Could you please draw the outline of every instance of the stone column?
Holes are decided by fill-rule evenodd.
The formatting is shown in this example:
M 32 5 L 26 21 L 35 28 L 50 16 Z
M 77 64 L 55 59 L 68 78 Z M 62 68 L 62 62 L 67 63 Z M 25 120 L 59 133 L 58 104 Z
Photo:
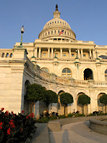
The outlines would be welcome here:
M 53 58 L 53 48 L 51 48 L 51 58 Z
M 80 58 L 80 53 L 78 48 L 78 58 Z
M 91 98 L 90 109 L 91 107 L 90 112 L 92 113 L 94 111 L 98 111 L 97 99 L 95 95 L 95 90 L 94 89 L 90 89 L 89 92 L 89 97 Z
M 62 48 L 60 48 L 60 58 L 62 58 Z
M 48 48 L 48 58 L 50 58 L 50 48 Z
M 71 60 L 71 48 L 69 48 L 69 57 Z
M 81 58 L 83 58 L 83 49 L 81 49 Z
M 91 52 L 91 48 L 89 51 L 89 58 L 92 58 Z
M 93 51 L 93 58 L 95 58 L 95 51 L 93 49 L 92 53 Z
M 34 55 L 37 59 L 37 47 L 35 47 L 35 50 Z
M 41 47 L 39 47 L 39 58 L 41 58 Z

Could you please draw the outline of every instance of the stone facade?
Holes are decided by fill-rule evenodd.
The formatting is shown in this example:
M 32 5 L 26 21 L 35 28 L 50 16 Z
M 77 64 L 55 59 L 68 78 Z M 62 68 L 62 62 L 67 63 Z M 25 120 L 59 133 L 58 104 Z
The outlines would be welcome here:
M 28 84 L 37 83 L 45 86 L 47 90 L 52 90 L 56 92 L 60 96 L 60 92 L 68 92 L 73 95 L 74 102 L 73 104 L 69 104 L 67 109 L 69 113 L 79 110 L 81 114 L 81 106 L 77 104 L 78 98 L 81 93 L 85 93 L 87 95 L 91 98 L 91 104 L 85 107 L 85 113 L 87 114 L 97 110 L 101 110 L 104 111 L 104 105 L 100 104 L 98 99 L 103 93 L 107 93 L 107 45 L 97 45 L 92 41 L 80 41 L 76 39 L 76 35 L 70 27 L 68 23 L 60 18 L 60 12 L 57 10 L 55 10 L 53 19 L 47 22 L 42 30 L 39 35 L 39 39 L 37 39 L 32 43 L 23 43 L 23 47 L 18 43 L 15 44 L 13 49 L 0 49 L 0 92 L 0 105 L 9 111 L 14 110 L 14 112 L 20 112 L 24 107 L 24 96 L 26 92 L 26 87 Z M 60 103 L 57 110 L 53 107 L 57 105 L 53 105 L 52 109 L 49 105 L 49 110 L 54 110 L 59 112 L 59 114 L 63 114 L 63 107 Z M 37 109 L 41 111 L 43 109 L 40 105 L 42 104 L 37 103 L 41 109 Z M 38 114 L 36 110 L 33 109 L 34 112 Z M 63 30 L 62 34 L 58 34 Z

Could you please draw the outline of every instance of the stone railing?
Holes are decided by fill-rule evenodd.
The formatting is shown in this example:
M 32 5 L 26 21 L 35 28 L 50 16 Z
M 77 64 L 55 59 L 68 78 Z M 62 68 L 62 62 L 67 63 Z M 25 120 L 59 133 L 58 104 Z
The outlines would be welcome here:
M 13 50 L 11 49 L 0 49 L 0 59 L 4 58 L 2 59 L 7 58 L 12 58 L 13 56 Z
M 107 62 L 107 59 L 100 59 L 101 62 Z
M 68 78 L 60 77 L 56 75 L 53 73 L 49 73 L 41 69 L 40 68 L 38 65 L 35 66 L 36 78 L 40 78 L 39 79 L 53 83 L 56 83 L 57 84 L 70 86 L 77 87 L 81 86 L 82 87 L 107 87 L 107 81 L 100 81 L 86 80 L 77 80 L 72 78 Z
M 31 62 L 27 56 L 26 55 L 26 60 L 25 67 L 31 72 L 33 72 L 31 73 L 35 76 L 36 75 L 35 70 L 36 72 L 36 68 L 35 65 Z
M 103 81 L 99 82 L 100 81 L 94 81 L 93 86 L 94 87 L 107 87 L 107 81 Z
M 90 62 L 95 62 L 97 60 L 95 59 L 87 59 L 83 58 L 85 59 L 79 59 L 79 61 L 83 61 Z

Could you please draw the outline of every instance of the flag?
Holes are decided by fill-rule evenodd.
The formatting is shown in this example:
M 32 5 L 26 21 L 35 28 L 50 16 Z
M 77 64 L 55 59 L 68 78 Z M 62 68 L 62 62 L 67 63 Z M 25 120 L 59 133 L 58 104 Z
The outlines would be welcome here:
M 63 34 L 64 32 L 64 30 L 60 31 L 59 35 Z

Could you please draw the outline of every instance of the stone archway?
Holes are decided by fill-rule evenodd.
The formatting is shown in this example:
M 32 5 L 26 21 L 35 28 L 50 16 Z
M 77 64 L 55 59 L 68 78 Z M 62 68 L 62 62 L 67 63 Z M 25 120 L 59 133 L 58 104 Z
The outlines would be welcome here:
M 83 113 L 82 110 L 82 105 L 78 104 L 78 97 L 83 94 L 86 94 L 82 92 L 80 92 L 79 94 L 78 92 L 77 99 L 77 112 L 78 110 L 81 115 Z M 84 108 L 84 114 L 87 115 L 88 113 L 88 105 L 84 105 L 83 109 Z
M 93 80 L 93 71 L 90 69 L 88 68 L 84 70 L 84 80 L 91 80 L 89 79 Z
M 105 105 L 99 102 L 101 101 L 99 100 L 102 95 L 106 93 L 100 93 L 97 97 L 98 109 L 98 111 L 103 111 L 101 112 L 105 113 Z

